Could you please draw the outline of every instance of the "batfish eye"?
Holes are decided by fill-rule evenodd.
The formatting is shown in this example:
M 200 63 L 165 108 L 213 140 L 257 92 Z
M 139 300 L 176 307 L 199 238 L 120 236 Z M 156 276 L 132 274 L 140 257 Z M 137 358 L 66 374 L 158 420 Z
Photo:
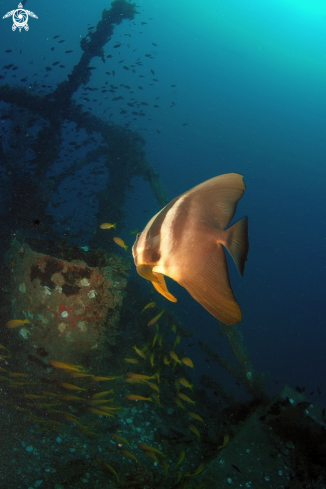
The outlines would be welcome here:
M 140 238 L 141 234 L 142 233 L 137 233 L 136 237 L 136 241 L 137 240 Z

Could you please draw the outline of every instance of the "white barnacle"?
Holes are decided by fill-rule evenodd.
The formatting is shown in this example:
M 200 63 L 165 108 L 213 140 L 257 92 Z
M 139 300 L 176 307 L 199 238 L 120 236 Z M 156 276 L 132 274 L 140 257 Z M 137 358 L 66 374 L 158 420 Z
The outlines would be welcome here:
M 87 297 L 90 298 L 90 299 L 95 297 L 96 296 L 96 292 L 95 290 L 91 290 L 88 294 Z
M 89 286 L 90 284 L 89 280 L 86 278 L 84 278 L 80 280 L 80 285 L 83 286 Z
M 64 318 L 68 317 L 68 312 L 67 311 L 63 311 L 61 314 L 62 317 Z
M 87 327 L 85 321 L 78 321 L 77 323 L 77 327 L 83 332 L 86 332 L 87 331 Z
M 29 336 L 30 332 L 29 330 L 25 328 L 21 328 L 19 332 L 19 333 L 26 341 L 28 338 L 28 334 Z
M 46 295 L 51 295 L 51 291 L 49 287 L 48 286 L 44 286 L 43 288 Z

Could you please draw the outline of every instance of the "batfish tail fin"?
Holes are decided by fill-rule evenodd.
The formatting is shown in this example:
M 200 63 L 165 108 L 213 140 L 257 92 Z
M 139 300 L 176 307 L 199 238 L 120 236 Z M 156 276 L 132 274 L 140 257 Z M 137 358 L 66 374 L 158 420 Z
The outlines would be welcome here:
M 223 244 L 226 248 L 232 257 L 237 267 L 240 274 L 243 275 L 245 263 L 247 259 L 248 249 L 249 251 L 248 230 L 248 217 L 245 217 L 238 221 L 225 231 L 226 235 L 226 240 Z

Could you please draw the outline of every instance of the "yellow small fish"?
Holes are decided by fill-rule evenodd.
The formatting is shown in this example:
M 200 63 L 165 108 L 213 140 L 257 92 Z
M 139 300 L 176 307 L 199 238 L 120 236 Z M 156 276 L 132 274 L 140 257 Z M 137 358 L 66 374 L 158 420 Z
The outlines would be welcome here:
M 14 319 L 7 322 L 6 325 L 9 328 L 15 328 L 21 326 L 25 324 L 30 324 L 30 322 L 26 317 L 24 320 Z
M 181 336 L 179 334 L 178 336 L 177 334 L 176 339 L 174 343 L 174 348 L 179 344 L 181 340 Z
M 151 382 L 148 382 L 148 385 L 154 390 L 158 393 L 160 392 L 159 389 L 159 387 L 155 384 Z
M 106 404 L 113 401 L 113 399 L 93 399 L 91 400 L 86 401 L 86 403 L 91 405 L 94 406 L 102 404 Z
M 113 433 L 112 436 L 116 439 L 129 446 L 130 446 L 130 443 L 124 438 L 117 434 Z
M 106 377 L 96 376 L 94 378 L 93 376 L 91 380 L 98 381 L 110 381 L 115 380 L 123 377 L 121 376 L 110 376 Z
M 80 378 L 85 377 L 92 377 L 93 375 L 94 374 L 89 374 L 81 372 L 71 371 L 69 371 L 69 375 L 76 378 L 76 377 Z
M 129 248 L 121 238 L 117 237 L 113 237 L 114 242 L 120 246 L 120 247 L 124 248 L 127 253 L 128 248 Z
M 155 353 L 153 352 L 150 357 L 150 362 L 152 367 L 153 367 L 155 366 L 154 361 L 154 359 Z
M 141 358 L 146 359 L 147 359 L 147 356 L 139 349 L 135 346 L 133 348 L 135 351 Z
M 191 412 L 186 413 L 191 417 L 202 422 L 203 424 L 204 422 L 204 421 L 200 416 L 195 413 Z
M 167 479 L 168 473 L 168 465 L 164 457 L 162 460 L 163 469 L 164 468 L 165 476 Z
M 176 465 L 175 464 L 175 469 L 182 464 L 186 456 L 186 451 L 184 450 L 183 449 L 180 453 L 179 459 Z
M 155 375 L 150 376 L 142 374 L 138 374 L 130 372 L 128 372 L 127 375 L 131 378 L 140 380 L 145 381 L 151 379 L 155 379 Z
M 130 358 L 124 358 L 124 361 L 127 363 L 134 364 L 138 364 L 139 362 L 139 360 L 138 359 Z
M 100 226 L 101 229 L 109 229 L 113 228 L 116 229 L 116 223 L 113 224 L 105 222 L 106 223 L 102 223 Z
M 169 361 L 166 355 L 165 355 L 163 359 L 164 364 L 167 366 L 169 366 L 171 362 L 172 361 Z
M 6 347 L 0 344 L 0 349 L 4 349 L 8 350 Z
M 134 460 L 140 465 L 141 465 L 137 457 L 131 453 L 126 450 L 125 451 L 124 449 L 120 451 L 125 454 L 128 457 Z
M 135 229 L 130 231 L 130 234 L 133 235 L 138 233 L 139 231 L 139 229 L 137 228 Z
M 182 472 L 179 470 L 177 475 L 178 475 L 177 481 L 176 482 L 173 487 L 177 486 L 180 481 L 182 476 Z
M 66 414 L 64 415 L 65 419 L 82 427 L 83 426 L 73 415 L 69 414 Z
M 171 358 L 177 363 L 180 364 L 182 363 L 181 360 L 180 360 L 175 352 L 171 350 L 170 353 Z
M 65 445 L 65 447 L 77 450 L 80 449 L 82 450 L 83 448 L 83 446 L 79 446 L 68 444 L 63 444 L 64 447 Z
M 177 329 L 176 325 L 173 325 L 171 329 L 172 329 L 172 331 L 176 334 Z
M 109 390 L 111 391 L 104 391 L 97 393 L 95 393 L 92 397 L 92 399 L 101 399 L 101 398 L 106 396 L 108 394 L 113 393 L 113 389 Z
M 164 310 L 162 311 L 156 316 L 151 320 L 148 322 L 147 326 L 151 326 L 157 322 L 164 312 Z
M 141 401 L 151 401 L 152 403 L 152 398 L 150 397 L 147 398 L 139 395 L 135 395 L 131 394 L 130 395 L 126 395 L 125 397 L 130 400 Z
M 155 376 L 157 380 L 158 383 L 160 383 L 160 372 L 158 372 L 160 371 L 156 372 Z
M 224 435 L 224 436 L 222 445 L 218 446 L 218 449 L 221 449 L 225 447 L 229 442 L 230 438 L 228 434 Z
M 179 378 L 179 380 L 180 384 L 187 388 L 188 388 L 192 390 L 193 388 L 193 384 L 191 384 L 184 378 Z
M 185 407 L 181 401 L 178 397 L 175 397 L 175 401 L 178 406 L 184 410 L 185 410 Z
M 139 443 L 136 444 L 142 449 L 142 450 L 147 451 L 158 453 L 160 455 L 165 458 L 166 456 L 159 450 L 151 446 L 145 444 Z
M 120 480 L 118 475 L 114 468 L 108 464 L 103 462 L 99 459 L 95 459 L 101 464 L 114 475 L 119 483 L 120 483 Z
M 191 431 L 195 434 L 196 434 L 197 437 L 200 438 L 200 434 L 197 428 L 193 424 L 189 424 L 189 426 L 188 426 Z M 194 475 L 190 476 L 193 477 L 193 476 Z
M 156 306 L 156 302 L 152 301 L 153 302 L 148 303 L 143 309 L 141 312 L 142 313 L 146 310 L 155 306 Z
M 100 406 L 97 408 L 104 411 L 111 412 L 116 410 L 120 410 L 123 408 L 111 406 Z M 113 399 L 112 399 L 108 401 L 113 401 Z
M 188 397 L 188 396 L 181 392 L 178 392 L 177 395 L 183 400 L 190 403 L 195 404 L 196 404 L 196 401 L 193 400 Z
M 196 471 L 192 474 L 191 475 L 188 471 L 188 473 L 186 473 L 185 477 L 196 477 L 202 473 L 204 471 L 205 467 L 204 463 L 201 463 L 198 467 Z
M 158 331 L 154 337 L 152 345 L 152 349 L 154 347 L 160 335 Z
M 83 370 L 83 367 L 82 366 L 64 363 L 57 361 L 51 360 L 53 361 L 49 361 L 49 364 L 54 367 L 66 370 L 78 372 L 81 370 Z M 83 371 L 82 373 L 84 373 Z
M 151 458 L 152 458 L 158 465 L 159 461 L 156 455 L 154 455 L 156 454 L 150 451 L 145 451 L 144 453 Z
M 191 359 L 186 357 L 182 357 L 184 358 L 181 358 L 181 362 L 185 364 L 185 365 L 189 367 L 194 368 L 194 365 Z
M 124 382 L 134 384 L 139 383 L 141 384 L 146 383 L 146 380 L 144 380 L 133 378 L 127 378 L 129 379 L 124 379 Z
M 63 382 L 62 381 L 61 386 L 67 389 L 74 390 L 86 391 L 87 389 L 79 387 L 69 383 Z
M 88 408 L 89 411 L 93 413 L 98 415 L 105 416 L 114 417 L 114 415 L 109 413 L 105 411 L 100 410 L 95 408 Z

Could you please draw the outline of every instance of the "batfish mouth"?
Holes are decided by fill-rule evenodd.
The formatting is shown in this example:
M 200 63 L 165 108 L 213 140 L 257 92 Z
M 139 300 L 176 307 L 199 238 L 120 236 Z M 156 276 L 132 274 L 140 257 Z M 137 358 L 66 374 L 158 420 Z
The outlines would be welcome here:
M 138 257 L 139 253 L 136 253 L 134 249 L 134 247 L 132 247 L 132 255 L 134 259 L 135 263 L 136 267 L 137 266 L 136 259 Z
M 142 233 L 138 233 L 136 236 L 136 238 L 133 246 L 132 247 L 132 255 L 134 259 L 141 253 L 141 250 L 137 251 L 136 250 L 138 243 Z

